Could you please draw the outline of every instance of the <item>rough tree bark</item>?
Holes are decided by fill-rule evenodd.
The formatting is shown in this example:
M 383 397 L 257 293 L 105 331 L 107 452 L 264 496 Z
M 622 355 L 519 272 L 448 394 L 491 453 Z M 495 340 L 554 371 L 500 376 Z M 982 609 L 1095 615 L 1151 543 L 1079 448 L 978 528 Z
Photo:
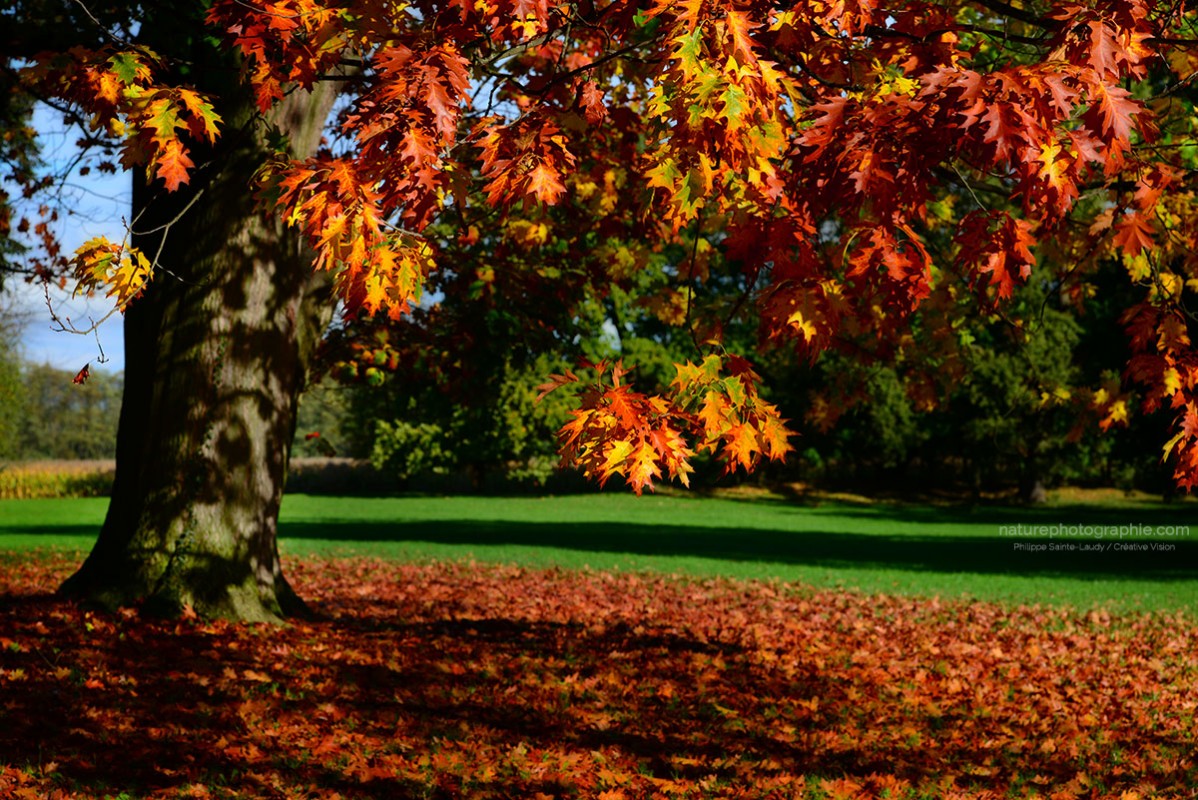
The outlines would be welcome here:
M 260 621 L 280 619 L 304 609 L 282 574 L 276 542 L 277 522 L 298 400 L 312 355 L 332 311 L 328 282 L 312 272 L 311 259 L 294 236 L 255 204 L 252 177 L 267 155 L 265 138 L 271 126 L 288 137 L 292 154 L 301 157 L 316 151 L 332 102 L 332 91 L 296 92 L 267 121 L 259 118 L 247 93 L 237 87 L 232 59 L 196 38 L 189 45 L 186 80 L 219 98 L 225 133 L 211 151 L 198 153 L 191 184 L 170 195 L 158 184 L 135 178 L 133 214 L 134 243 L 162 266 L 144 295 L 129 305 L 125 318 L 126 374 L 117 445 L 117 473 L 107 517 L 91 555 L 61 589 L 61 594 L 109 607 L 145 600 L 146 608 L 169 614 L 190 607 L 201 615 Z M 175 21 L 167 14 L 145 21 L 140 36 L 158 47 Z

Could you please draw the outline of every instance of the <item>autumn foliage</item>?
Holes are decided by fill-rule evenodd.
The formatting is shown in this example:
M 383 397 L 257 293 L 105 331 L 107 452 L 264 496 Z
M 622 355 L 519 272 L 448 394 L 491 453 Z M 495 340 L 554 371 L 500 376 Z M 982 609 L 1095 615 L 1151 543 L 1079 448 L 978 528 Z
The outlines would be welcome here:
M 196 621 L 149 622 L 130 611 L 100 616 L 47 599 L 73 562 L 40 559 L 6 563 L 0 577 L 0 793 L 6 797 L 70 798 L 104 793 L 159 797 L 256 796 L 384 797 L 801 798 L 1184 798 L 1196 783 L 1193 685 L 1198 681 L 1198 627 L 1186 616 L 1136 616 L 819 591 L 781 584 L 683 580 L 661 576 L 543 571 L 472 564 L 419 566 L 363 560 L 299 561 L 291 566 L 296 583 L 327 618 L 282 629 Z
M 1124 319 L 1133 351 L 1123 384 L 1075 393 L 1078 412 L 1104 427 L 1123 422 L 1134 392 L 1145 412 L 1166 409 L 1175 423 L 1164 452 L 1181 487 L 1198 484 L 1198 362 L 1193 343 L 1193 297 L 1198 288 L 1194 202 L 1194 13 L 1181 5 L 1134 0 L 1062 1 L 1032 8 L 994 1 L 948 3 L 801 2 L 789 5 L 723 0 L 582 3 L 516 0 L 383 3 L 373 0 L 248 2 L 216 0 L 207 23 L 243 56 L 245 78 L 264 116 L 288 93 L 335 80 L 347 93 L 330 146 L 312 159 L 272 159 L 259 173 L 263 202 L 305 235 L 353 314 L 403 316 L 420 298 L 423 283 L 455 240 L 477 241 L 482 227 L 524 221 L 523 236 L 552 219 L 618 219 L 624 240 L 659 248 L 693 242 L 690 256 L 675 262 L 674 323 L 698 328 L 690 303 L 704 275 L 699 240 L 740 273 L 764 343 L 793 345 L 812 358 L 831 347 L 879 358 L 924 353 L 930 371 L 953 360 L 952 320 L 966 314 L 1003 314 L 1004 303 L 1029 280 L 1047 281 L 1058 302 L 1084 309 L 1098 265 L 1118 261 L 1128 273 L 1130 298 Z M 692 452 L 723 448 L 726 464 L 742 467 L 785 453 L 789 431 L 743 380 L 748 406 L 710 383 L 707 369 L 679 368 L 679 379 L 660 395 L 636 395 L 614 378 L 583 391 L 580 413 L 563 433 L 563 453 L 602 480 L 622 473 L 639 489 L 663 474 L 685 480 Z M 173 190 L 191 180 L 194 151 L 222 133 L 213 108 L 145 49 L 114 46 L 47 56 L 25 70 L 28 85 L 84 108 L 93 130 L 119 140 L 122 164 L 143 167 Z M 93 241 L 75 258 L 78 279 L 127 301 L 147 279 L 141 254 Z M 704 357 L 723 355 L 719 324 L 696 338 Z M 618 282 L 621 265 L 589 281 Z
M 776 461 L 789 452 L 788 433 L 774 406 L 759 397 L 757 387 L 760 379 L 745 360 L 736 356 L 728 360 L 729 376 L 720 375 L 725 365 L 720 356 L 710 355 L 698 366 L 689 362 L 678 366 L 672 388 L 678 390 L 673 402 L 659 395 L 646 396 L 622 381 L 627 373 L 621 363 L 593 365 L 599 377 L 581 396 L 581 409 L 570 412 L 574 419 L 564 425 L 560 434 L 564 462 L 577 464 L 587 476 L 596 478 L 602 486 L 615 474 L 621 474 L 638 494 L 662 474 L 657 465 L 664 464 L 670 477 L 689 487 L 689 457 L 694 455 L 681 432 L 696 429 L 699 446 L 723 460 L 727 472 L 739 467 L 752 471 L 763 456 Z M 541 386 L 542 396 L 561 387 L 581 382 L 577 375 L 570 372 L 553 376 Z

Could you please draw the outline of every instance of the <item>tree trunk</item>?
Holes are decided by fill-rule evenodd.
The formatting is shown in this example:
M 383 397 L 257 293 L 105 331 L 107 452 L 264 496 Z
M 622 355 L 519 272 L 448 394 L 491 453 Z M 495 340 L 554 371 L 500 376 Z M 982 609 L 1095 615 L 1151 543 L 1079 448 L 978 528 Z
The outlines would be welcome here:
M 170 195 L 157 183 L 134 178 L 134 242 L 161 266 L 144 295 L 131 303 L 125 317 L 126 375 L 117 443 L 117 470 L 110 507 L 98 540 L 83 566 L 60 588 L 63 595 L 110 607 L 145 601 L 145 609 L 173 615 L 189 607 L 201 615 L 260 621 L 277 620 L 304 608 L 283 577 L 276 542 L 277 522 L 298 401 L 311 357 L 331 313 L 329 282 L 313 274 L 310 257 L 297 238 L 255 204 L 252 177 L 267 155 L 264 134 L 271 124 L 288 137 L 293 155 L 303 157 L 315 151 L 332 103 L 332 91 L 294 92 L 267 123 L 256 117 L 250 97 L 236 86 L 231 58 L 210 48 L 197 38 L 191 42 L 191 63 L 205 65 L 188 76 L 218 98 L 225 131 L 213 150 L 196 154 L 191 184 Z M 148 40 L 158 48 L 162 35 Z M 171 25 L 159 17 L 160 30 Z

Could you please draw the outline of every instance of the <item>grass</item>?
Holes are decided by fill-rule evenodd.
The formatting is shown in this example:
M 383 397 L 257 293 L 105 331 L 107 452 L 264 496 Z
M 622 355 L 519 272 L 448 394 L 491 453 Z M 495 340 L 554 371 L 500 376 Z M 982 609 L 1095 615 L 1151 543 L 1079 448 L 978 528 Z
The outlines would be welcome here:
M 889 593 L 1107 608 L 1117 611 L 1198 609 L 1198 524 L 1192 524 L 1189 537 L 1001 536 L 1001 526 L 1186 526 L 1198 519 L 1192 503 L 1175 504 L 1110 502 L 1099 505 L 1060 504 L 1032 509 L 995 507 L 961 508 L 839 502 L 809 504 L 772 496 L 741 499 L 662 495 L 641 498 L 611 493 L 542 498 L 450 497 L 344 498 L 289 495 L 284 501 L 280 523 L 281 547 L 287 555 L 365 555 L 408 561 L 459 560 L 625 571 L 631 570 L 799 582 L 813 586 Z M 41 548 L 88 549 L 102 521 L 106 499 L 0 501 L 0 552 Z M 1075 544 L 1075 551 L 1028 551 L 1015 544 Z M 1127 551 L 1120 546 L 1129 543 L 1148 545 L 1149 550 Z M 1153 543 L 1174 547 L 1170 550 L 1150 549 Z

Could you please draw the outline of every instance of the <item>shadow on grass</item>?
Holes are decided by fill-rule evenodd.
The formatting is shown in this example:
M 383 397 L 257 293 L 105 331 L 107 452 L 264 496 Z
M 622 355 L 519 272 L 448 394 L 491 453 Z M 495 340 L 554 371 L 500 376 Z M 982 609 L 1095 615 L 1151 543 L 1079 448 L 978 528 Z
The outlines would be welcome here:
M 1079 503 L 1059 503 L 1040 505 L 959 503 L 935 505 L 884 500 L 876 502 L 825 499 L 802 495 L 788 497 L 720 498 L 724 502 L 768 507 L 772 513 L 804 515 L 816 510 L 851 519 L 887 520 L 899 523 L 958 524 L 992 524 L 996 526 L 1021 523 L 1027 525 L 1127 525 L 1131 524 L 1163 526 L 1178 525 L 1198 527 L 1198 504 L 1191 502 L 1129 502 L 1125 504 L 1098 505 Z
M 753 530 L 675 525 L 584 523 L 565 524 L 498 521 L 446 520 L 397 523 L 376 523 L 356 521 L 294 522 L 280 524 L 280 537 L 338 542 L 418 542 L 467 548 L 471 546 L 527 546 L 587 552 L 646 556 L 691 557 L 742 562 L 761 562 L 819 567 L 994 574 L 1092 579 L 1126 578 L 1181 581 L 1198 579 L 1198 542 L 1184 540 L 1163 542 L 1017 537 L 953 536 L 898 536 L 816 531 Z M 1050 548 L 1071 545 L 1075 550 Z M 1034 545 L 1045 550 L 1026 549 Z
M 1171 507 L 1144 509 L 1062 506 L 1046 508 L 937 508 L 839 505 L 815 512 L 808 507 L 771 505 L 771 513 L 780 514 L 784 526 L 788 511 L 809 516 L 807 525 L 833 528 L 809 530 L 639 522 L 539 522 L 496 519 L 346 520 L 281 521 L 280 538 L 344 543 L 415 542 L 459 548 L 517 546 L 620 555 L 693 558 L 820 567 L 1099 579 L 1145 579 L 1163 581 L 1198 580 L 1198 525 L 1191 525 L 1191 537 L 1143 538 L 1148 527 L 1191 524 L 1192 510 Z M 1139 526 L 1131 536 L 1038 536 L 1027 530 L 1030 526 Z M 96 527 L 88 525 L 0 525 L 0 535 L 95 536 Z M 917 531 L 907 534 L 845 532 L 834 528 L 853 526 L 856 520 L 865 529 L 885 530 L 888 524 Z M 934 532 L 954 525 L 966 525 L 978 533 Z M 1024 526 L 1016 535 L 1000 535 L 1000 526 Z

